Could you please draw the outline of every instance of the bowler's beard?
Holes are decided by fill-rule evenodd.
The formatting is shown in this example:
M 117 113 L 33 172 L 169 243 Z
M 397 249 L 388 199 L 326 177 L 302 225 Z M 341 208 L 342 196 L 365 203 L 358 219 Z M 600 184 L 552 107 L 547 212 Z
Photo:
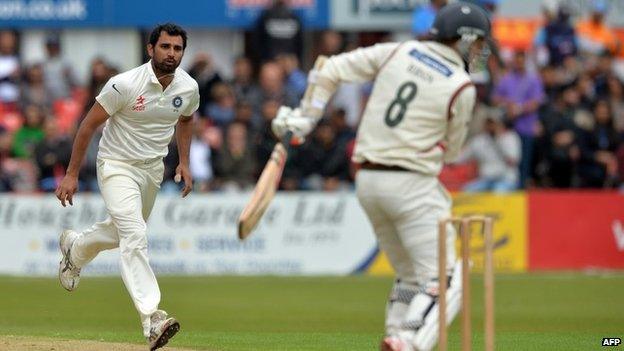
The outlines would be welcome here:
M 169 64 L 164 61 L 153 60 L 153 64 L 155 68 L 159 71 L 164 74 L 170 74 L 175 72 L 180 63 L 180 61 L 177 62 L 173 64 Z

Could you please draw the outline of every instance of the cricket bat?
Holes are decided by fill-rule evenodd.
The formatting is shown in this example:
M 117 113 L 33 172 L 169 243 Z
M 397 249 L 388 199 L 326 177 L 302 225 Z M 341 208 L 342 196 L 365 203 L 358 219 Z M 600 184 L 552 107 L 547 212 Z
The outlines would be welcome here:
M 280 142 L 276 144 L 268 161 L 263 170 L 253 191 L 251 198 L 243 210 L 239 217 L 238 224 L 238 234 L 240 241 L 249 236 L 260 220 L 267 209 L 276 192 L 280 182 L 288 154 L 288 148 L 293 134 L 289 131 Z
M 240 215 L 238 222 L 238 235 L 240 240 L 243 240 L 249 236 L 257 225 L 270 204 L 275 195 L 280 182 L 287 158 L 292 136 L 292 132 L 287 132 L 280 142 L 276 144 L 268 161 L 263 170 L 253 191 L 250 199 Z M 312 98 L 312 94 L 315 85 L 310 82 L 304 94 L 303 101 L 308 101 Z M 324 56 L 319 56 L 315 62 L 314 70 L 319 71 L 327 58 Z

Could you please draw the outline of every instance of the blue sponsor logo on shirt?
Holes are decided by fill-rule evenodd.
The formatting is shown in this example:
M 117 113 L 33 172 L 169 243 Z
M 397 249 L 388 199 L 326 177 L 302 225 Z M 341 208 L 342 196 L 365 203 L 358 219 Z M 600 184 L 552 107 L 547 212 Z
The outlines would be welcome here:
M 172 101 L 172 103 L 175 108 L 179 108 L 182 104 L 183 102 L 182 98 L 180 96 L 176 96 Z
M 452 70 L 447 66 L 438 60 L 426 54 L 421 52 L 416 49 L 412 49 L 409 54 L 411 56 L 415 58 L 422 63 L 426 65 L 436 71 L 448 77 L 452 75 Z

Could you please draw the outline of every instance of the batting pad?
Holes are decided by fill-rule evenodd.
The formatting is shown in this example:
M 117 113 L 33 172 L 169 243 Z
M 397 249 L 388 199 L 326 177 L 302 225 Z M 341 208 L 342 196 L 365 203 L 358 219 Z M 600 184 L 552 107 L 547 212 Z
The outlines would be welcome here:
M 439 305 L 437 301 L 426 316 L 422 325 L 418 330 L 412 340 L 415 348 L 419 351 L 428 351 L 434 348 L 438 339 Z M 454 267 L 450 285 L 446 295 L 447 305 L 446 317 L 447 327 L 458 314 L 461 307 L 462 284 L 461 261 L 458 259 Z

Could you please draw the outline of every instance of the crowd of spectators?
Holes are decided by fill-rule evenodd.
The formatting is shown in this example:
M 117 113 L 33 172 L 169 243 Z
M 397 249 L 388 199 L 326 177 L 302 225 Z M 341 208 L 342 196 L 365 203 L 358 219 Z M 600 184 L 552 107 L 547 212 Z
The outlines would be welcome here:
M 590 15 L 573 20 L 571 8 L 556 1 L 545 2 L 543 24 L 537 33 L 532 47 L 525 50 L 503 50 L 501 61 L 492 56 L 485 74 L 475 75 L 479 93 L 479 101 L 470 130 L 470 137 L 460 162 L 472 161 L 476 166 L 474 179 L 457 187 L 469 191 L 508 191 L 531 188 L 569 188 L 600 189 L 621 187 L 624 175 L 624 132 L 623 75 L 621 70 L 624 50 L 615 33 L 605 22 L 608 11 L 607 1 L 596 0 L 591 3 Z
M 563 6 L 545 10 L 545 21 L 531 49 L 512 51 L 490 60 L 484 79 L 477 77 L 479 101 L 464 152 L 456 164 L 445 168 L 442 180 L 462 178 L 452 189 L 471 191 L 510 191 L 529 188 L 614 188 L 621 185 L 624 174 L 624 88 L 616 67 L 623 51 L 613 32 L 603 21 L 607 9 L 598 2 L 589 18 L 573 23 L 568 9 Z M 301 64 L 300 24 L 281 9 L 270 9 L 259 22 L 256 35 L 271 37 L 267 22 L 280 21 L 292 26 L 292 40 L 300 41 L 295 46 L 278 39 L 275 46 L 259 47 L 251 57 L 240 56 L 232 63 L 233 75 L 227 78 L 215 67 L 209 53 L 198 53 L 186 69 L 199 83 L 201 97 L 191 148 L 190 166 L 195 182 L 195 191 L 243 191 L 252 188 L 276 142 L 270 130 L 270 123 L 280 105 L 296 107 L 305 90 L 307 76 Z M 58 37 L 51 35 L 46 41 L 47 60 L 24 68 L 19 59 L 15 32 L 0 30 L 0 191 L 53 192 L 69 161 L 73 135 L 101 88 L 118 70 L 99 58 L 93 60 L 87 86 L 77 85 L 70 66 L 63 61 Z M 370 84 L 343 84 L 339 88 L 323 119 L 304 144 L 293 149 L 286 166 L 281 186 L 285 190 L 332 190 L 351 189 L 356 168 L 350 161 L 359 117 L 371 88 Z M 333 55 L 358 45 L 334 30 L 318 34 L 314 54 Z M 91 143 L 80 177 L 80 191 L 97 191 L 95 161 L 100 133 Z M 177 159 L 176 145 L 172 143 L 165 161 L 166 169 L 163 191 L 177 191 L 178 185 L 172 181 Z

